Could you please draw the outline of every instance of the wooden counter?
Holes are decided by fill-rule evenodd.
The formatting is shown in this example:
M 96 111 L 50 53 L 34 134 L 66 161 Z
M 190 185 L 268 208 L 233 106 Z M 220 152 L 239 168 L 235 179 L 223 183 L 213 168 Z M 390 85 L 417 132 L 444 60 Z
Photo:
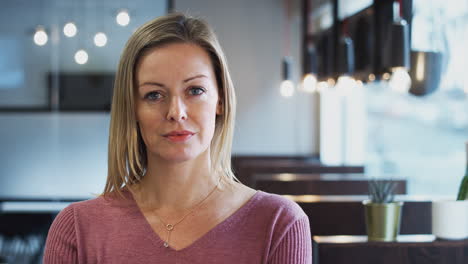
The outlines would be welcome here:
M 379 263 L 380 264 L 468 264 L 468 240 L 449 241 L 443 240 L 436 240 L 433 235 L 401 235 L 396 242 L 368 242 L 366 236 L 313 236 L 313 250 L 314 264 L 343 264 L 348 263 L 371 264 Z

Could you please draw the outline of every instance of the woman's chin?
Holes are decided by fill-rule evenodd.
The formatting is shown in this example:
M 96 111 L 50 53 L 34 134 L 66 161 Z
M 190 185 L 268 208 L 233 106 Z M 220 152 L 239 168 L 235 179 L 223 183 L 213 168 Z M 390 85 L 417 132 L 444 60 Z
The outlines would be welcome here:
M 151 153 L 149 159 L 155 158 L 156 160 L 160 160 L 171 163 L 181 163 L 200 158 L 204 159 L 200 156 L 209 155 L 209 148 L 208 148 L 203 151 L 199 148 L 194 149 L 186 148 L 181 148 L 177 149 L 167 149 L 164 151 L 160 150 L 156 152 L 155 150 L 151 156 Z
M 158 155 L 160 159 L 161 159 L 167 162 L 174 163 L 180 163 L 192 160 L 198 157 L 199 156 L 195 153 L 190 153 L 178 152 L 176 153 L 164 153 L 166 154 L 161 153 Z
M 161 158 L 167 162 L 172 163 L 181 163 L 195 159 L 195 156 L 185 155 L 176 155 L 172 156 L 172 155 L 170 156 L 162 156 Z

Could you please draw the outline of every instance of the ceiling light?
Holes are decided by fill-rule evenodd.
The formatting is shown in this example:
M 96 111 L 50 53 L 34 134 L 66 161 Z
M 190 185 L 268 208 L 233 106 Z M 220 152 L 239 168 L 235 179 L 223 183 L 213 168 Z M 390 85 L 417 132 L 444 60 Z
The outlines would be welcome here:
M 345 75 L 338 77 L 338 79 L 335 87 L 338 92 L 341 96 L 346 96 L 348 95 L 357 87 L 355 79 L 349 76 Z
M 283 97 L 291 97 L 294 93 L 294 83 L 290 80 L 283 80 L 280 86 L 280 92 Z
M 310 42 L 307 48 L 306 61 L 305 67 L 306 67 L 305 71 L 306 73 L 302 81 L 302 90 L 305 92 L 312 93 L 316 91 L 317 89 L 317 75 L 318 71 L 317 52 L 315 46 L 311 43 Z
M 390 78 L 390 73 L 386 72 L 382 74 L 382 79 L 385 80 L 389 80 Z
M 389 57 L 390 68 L 399 67 L 403 67 L 409 70 L 410 64 L 410 44 L 409 27 L 406 21 L 400 15 L 402 12 L 402 7 L 398 1 L 395 1 L 393 5 L 393 13 L 394 15 L 393 22 L 390 29 L 390 49 L 388 53 Z
M 309 74 L 306 74 L 302 82 L 302 90 L 305 92 L 312 93 L 316 91 L 317 87 L 317 79 L 316 75 L 312 73 L 307 73 Z
M 291 97 L 294 93 L 294 84 L 291 80 L 291 58 L 287 56 L 286 55 L 283 59 L 282 68 L 283 80 L 280 85 L 280 94 L 284 97 Z
M 411 87 L 411 78 L 409 74 L 406 69 L 407 68 L 401 67 L 397 67 L 392 70 L 392 74 L 389 81 L 389 85 L 391 89 L 397 92 L 402 93 L 407 93 Z
M 364 87 L 364 83 L 360 80 L 356 80 L 356 83 L 357 87 L 361 88 Z
M 318 82 L 317 85 L 317 92 L 321 93 L 325 91 L 328 87 L 328 82 L 322 81 L 320 82 Z
M 354 47 L 352 39 L 349 37 L 347 27 L 348 21 L 344 20 L 342 25 L 342 29 L 343 35 L 339 40 L 338 47 L 338 55 L 340 59 L 338 66 L 338 72 L 340 75 L 336 83 L 335 87 L 339 94 L 343 96 L 349 95 L 356 87 L 356 82 L 352 75 L 355 69 L 355 64 Z
M 344 36 L 340 38 L 338 45 L 338 55 L 340 59 L 339 62 L 338 66 L 338 70 L 340 75 L 350 75 L 354 73 L 355 65 L 354 47 L 353 42 L 351 38 L 347 36 Z

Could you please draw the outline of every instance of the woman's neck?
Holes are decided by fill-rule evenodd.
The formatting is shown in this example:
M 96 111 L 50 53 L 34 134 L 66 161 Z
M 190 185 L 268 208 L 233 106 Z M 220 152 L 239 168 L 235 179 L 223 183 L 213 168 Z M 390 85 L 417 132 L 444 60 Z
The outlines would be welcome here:
M 175 213 L 188 210 L 208 195 L 218 183 L 219 177 L 214 174 L 211 169 L 211 162 L 208 152 L 188 161 L 176 163 L 172 163 L 155 158 L 149 158 L 146 174 L 137 186 L 135 194 L 141 208 L 145 210 L 156 210 L 171 213 Z

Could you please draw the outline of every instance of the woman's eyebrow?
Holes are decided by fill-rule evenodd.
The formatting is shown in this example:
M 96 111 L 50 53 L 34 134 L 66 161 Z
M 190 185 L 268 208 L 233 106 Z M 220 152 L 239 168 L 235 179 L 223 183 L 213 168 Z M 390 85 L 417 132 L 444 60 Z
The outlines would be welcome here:
M 151 85 L 153 86 L 166 87 L 162 84 L 157 82 L 153 82 L 149 81 L 151 82 L 144 82 L 140 84 L 139 84 L 138 88 L 139 87 L 146 85 Z
M 147 85 L 158 86 L 164 88 L 165 86 L 164 84 L 156 82 L 150 81 L 146 82 L 144 82 L 138 85 L 138 87 L 144 86 Z M 209 78 L 205 75 L 201 74 L 194 76 L 186 79 L 182 81 L 185 83 L 198 78 Z
M 184 80 L 183 82 L 185 83 L 197 78 L 209 78 L 205 75 L 201 74 L 194 76 Z

